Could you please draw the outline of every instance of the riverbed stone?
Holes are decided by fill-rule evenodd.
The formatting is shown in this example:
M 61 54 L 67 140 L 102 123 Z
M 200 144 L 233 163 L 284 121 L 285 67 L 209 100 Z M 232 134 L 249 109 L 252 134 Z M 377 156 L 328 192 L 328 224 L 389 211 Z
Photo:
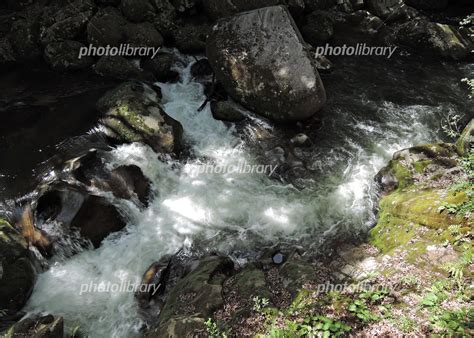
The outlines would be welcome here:
M 32 292 L 36 278 L 36 272 L 29 254 L 29 250 L 26 240 L 9 224 L 4 220 L 0 219 L 0 309 L 19 311 L 26 303 Z
M 286 8 L 282 6 L 273 6 L 240 14 L 218 22 L 208 40 L 207 47 L 207 54 L 218 80 L 235 100 L 247 108 L 259 114 L 279 122 L 304 120 L 314 115 L 322 108 L 326 101 L 326 95 L 324 87 L 303 39 L 291 16 Z M 265 30 L 258 28 L 262 24 Z
M 127 58 L 120 56 L 102 56 L 99 60 L 94 66 L 94 71 L 101 76 L 118 79 L 129 80 L 133 79 L 140 80 L 146 80 L 146 75 L 143 71 Z
M 155 15 L 155 8 L 150 0 L 122 0 L 120 4 L 120 9 L 121 7 L 122 12 L 127 19 L 133 22 L 138 22 L 136 23 L 152 20 Z
M 213 117 L 217 120 L 232 122 L 236 122 L 244 120 L 245 116 L 242 108 L 235 103 L 231 101 L 212 101 L 211 104 L 211 110 Z
M 182 144 L 182 134 L 183 130 L 181 124 L 167 115 L 163 110 L 159 104 L 158 99 L 151 88 L 141 83 L 127 82 L 108 92 L 98 101 L 97 106 L 98 110 L 104 114 L 101 124 L 106 128 L 107 135 L 119 142 L 143 142 L 151 146 L 155 151 L 167 153 L 180 151 Z M 155 96 L 155 100 L 151 99 L 152 96 Z
M 99 10 L 88 23 L 87 30 L 88 42 L 95 47 L 100 47 L 98 46 L 106 47 L 107 45 L 114 46 L 118 46 L 123 42 L 124 32 L 124 28 L 128 21 L 123 17 L 118 9 L 114 7 L 107 7 Z

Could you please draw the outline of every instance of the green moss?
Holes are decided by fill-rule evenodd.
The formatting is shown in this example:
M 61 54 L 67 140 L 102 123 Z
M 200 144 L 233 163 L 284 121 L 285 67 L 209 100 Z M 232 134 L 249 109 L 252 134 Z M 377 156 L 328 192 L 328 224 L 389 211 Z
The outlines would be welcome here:
M 416 161 L 413 165 L 414 168 L 417 173 L 422 174 L 428 165 L 429 165 L 433 162 L 430 160 L 425 160 L 421 161 Z
M 413 238 L 419 225 L 417 224 L 408 222 L 389 213 L 384 212 L 380 215 L 378 225 L 371 230 L 369 239 L 370 243 L 377 247 L 384 253 L 391 253 L 395 248 L 403 247 Z

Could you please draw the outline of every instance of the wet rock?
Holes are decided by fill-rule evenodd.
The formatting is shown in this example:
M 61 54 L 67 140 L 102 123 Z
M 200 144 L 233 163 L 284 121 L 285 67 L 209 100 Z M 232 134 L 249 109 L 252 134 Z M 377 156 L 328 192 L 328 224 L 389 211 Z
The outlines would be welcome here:
M 333 37 L 334 33 L 334 29 L 332 20 L 330 16 L 324 12 L 320 11 L 316 11 L 307 16 L 307 23 L 302 27 L 301 31 L 306 41 L 315 46 L 323 44 L 329 41 Z
M 182 128 L 181 124 L 167 115 L 156 101 L 150 98 L 154 93 L 151 88 L 139 83 L 127 82 L 108 92 L 97 102 L 97 109 L 106 115 L 102 120 L 102 125 L 106 128 L 108 136 L 120 142 L 143 142 L 151 146 L 155 151 L 168 153 L 180 151 L 182 142 Z
M 187 24 L 189 25 L 179 26 L 173 36 L 175 41 L 176 46 L 181 52 L 186 53 L 200 53 L 205 51 L 206 45 L 207 36 L 210 31 L 210 27 L 206 24 Z
M 386 20 L 393 20 L 397 18 L 398 13 L 404 6 L 404 2 L 401 0 L 387 0 L 383 1 L 377 0 L 367 0 L 366 2 L 370 12 L 379 17 Z
M 272 6 L 280 4 L 280 0 L 232 0 L 228 1 L 216 0 L 203 0 L 203 5 L 207 15 L 212 18 L 217 19 L 233 15 L 241 12 L 248 11 L 269 6 Z
M 203 59 L 196 61 L 191 67 L 191 75 L 194 77 L 203 77 L 208 76 L 213 74 L 213 71 L 208 59 Z
M 282 2 L 287 6 L 294 18 L 298 18 L 305 11 L 306 5 L 304 0 L 286 0 Z
M 79 229 L 81 235 L 91 241 L 95 248 L 98 248 L 103 240 L 112 233 L 122 230 L 126 224 L 115 207 L 108 202 L 104 197 L 88 196 L 75 216 L 71 223 L 71 227 Z
M 179 78 L 179 74 L 171 69 L 174 62 L 174 58 L 172 54 L 166 53 L 160 53 L 154 58 L 148 58 L 143 61 L 143 67 L 146 71 L 151 73 L 157 81 L 162 82 L 166 82 L 171 81 L 177 78 Z
M 166 281 L 168 278 L 170 271 L 170 257 L 165 256 L 158 262 L 153 263 L 147 270 L 144 274 L 142 278 L 141 285 L 145 285 L 147 286 L 146 290 L 139 290 L 135 295 L 140 307 L 143 308 L 147 308 L 150 302 L 153 298 L 158 296 L 163 293 L 166 286 Z
M 146 336 L 151 337 L 157 336 L 162 337 L 185 337 L 191 334 L 206 333 L 204 322 L 223 304 L 222 293 L 222 285 L 228 274 L 233 268 L 233 262 L 228 258 L 216 256 L 210 256 L 199 261 L 198 265 L 192 271 L 179 281 L 170 293 L 167 299 L 157 324 Z
M 316 274 L 315 268 L 309 262 L 302 260 L 298 253 L 293 253 L 288 259 L 279 269 L 279 273 L 283 280 L 283 284 L 292 295 L 296 295 L 300 288 L 304 286 L 307 283 L 313 281 Z
M 268 287 L 265 274 L 262 270 L 251 264 L 247 266 L 233 277 L 233 283 L 229 287 L 236 296 L 245 301 L 251 303 L 253 297 L 257 296 L 262 298 L 271 299 L 271 292 Z
M 385 24 L 383 20 L 378 17 L 373 15 L 369 12 L 365 10 L 360 10 L 350 14 L 347 18 L 348 23 L 352 26 L 358 31 L 362 33 L 369 34 L 374 34 L 378 32 Z
M 133 46 L 138 47 L 155 47 L 155 48 L 163 46 L 164 41 L 162 36 L 156 29 L 153 24 L 149 23 L 143 23 L 139 24 L 130 24 L 126 25 L 124 29 L 125 37 L 125 42 Z
M 51 315 L 41 316 L 43 315 L 34 315 L 34 316 L 26 318 L 22 320 L 9 329 L 4 337 L 6 338 L 25 337 L 57 338 L 64 338 L 64 323 L 62 317 L 55 317 Z
M 120 6 L 122 12 L 126 18 L 133 22 L 138 22 L 136 23 L 147 21 L 152 21 L 156 13 L 153 5 L 150 0 L 122 0 Z
M 61 71 L 70 70 L 75 70 L 87 68 L 93 65 L 94 61 L 92 57 L 83 57 L 79 58 L 80 53 L 80 49 L 85 47 L 85 45 L 77 41 L 66 40 L 68 41 L 54 42 L 47 45 L 44 52 L 44 56 L 45 60 L 53 69 Z
M 67 162 L 65 164 L 66 167 L 70 168 L 72 176 L 78 181 L 88 186 L 90 190 L 98 190 L 106 192 L 111 192 L 115 197 L 128 200 L 138 201 L 137 205 L 147 205 L 150 196 L 151 188 L 151 181 L 145 176 L 140 168 L 134 165 L 127 165 L 118 167 L 110 171 L 104 167 L 103 162 L 107 160 L 102 158 L 98 151 L 94 150 L 83 156 Z
M 444 9 L 448 6 L 449 0 L 405 0 L 406 4 L 420 10 L 440 10 Z
M 311 10 L 309 11 L 320 10 L 329 9 L 337 4 L 337 0 L 304 0 L 306 9 Z
M 287 9 L 281 6 L 275 6 L 248 12 L 223 20 L 219 21 L 208 40 L 207 49 L 207 55 L 219 82 L 223 84 L 227 92 L 238 102 L 259 114 L 279 122 L 303 120 L 312 116 L 323 107 L 326 101 L 325 89 L 304 42 Z M 256 27 L 261 25 L 268 27 L 264 32 Z
M 457 60 L 463 60 L 468 57 L 473 47 L 473 42 L 471 38 L 463 34 L 456 27 L 444 24 L 430 22 L 423 18 L 418 18 L 396 26 L 393 33 L 389 37 L 389 41 L 421 52 L 446 59 Z
M 5 39 L 0 39 L 0 65 L 3 65 L 11 63 L 15 61 L 15 57 L 13 49 L 8 39 L 4 38 Z
M 333 71 L 334 70 L 334 66 L 332 62 L 326 57 L 322 55 L 316 55 L 314 61 L 316 69 L 321 73 L 329 73 Z
M 5 4 L 7 7 L 7 8 L 15 10 L 20 10 L 34 3 L 36 1 L 34 0 L 5 0 Z
M 460 137 L 456 143 L 456 149 L 459 155 L 464 156 L 468 155 L 470 151 L 474 151 L 474 119 L 471 119 L 470 123 L 469 123 L 463 131 Z
M 20 310 L 26 303 L 32 292 L 36 278 L 36 273 L 32 262 L 30 258 L 27 242 L 12 226 L 5 221 L 0 219 L 0 304 L 0 308 L 16 311 Z
M 102 56 L 99 60 L 94 66 L 94 71 L 101 76 L 119 79 L 140 79 L 144 80 L 146 76 L 142 70 L 137 67 L 134 63 L 123 57 L 119 56 Z
M 107 8 L 100 9 L 93 17 L 88 24 L 87 29 L 88 42 L 96 47 L 101 46 L 106 47 L 107 45 L 114 46 L 118 46 L 123 42 L 124 32 L 124 28 L 127 22 L 120 12 L 120 11 L 113 7 L 105 7 Z
M 211 104 L 211 110 L 213 117 L 217 120 L 227 121 L 232 122 L 236 122 L 244 120 L 245 116 L 243 110 L 238 105 L 231 101 L 216 101 L 218 102 L 213 101 Z
M 308 147 L 312 145 L 312 143 L 310 139 L 306 134 L 301 133 L 296 135 L 290 140 L 290 144 L 291 144 L 296 147 Z

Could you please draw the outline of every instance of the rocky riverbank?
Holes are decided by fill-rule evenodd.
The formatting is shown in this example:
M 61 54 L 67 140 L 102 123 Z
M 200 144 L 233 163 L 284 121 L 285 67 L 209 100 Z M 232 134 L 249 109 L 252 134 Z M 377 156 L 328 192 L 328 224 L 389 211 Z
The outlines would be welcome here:
M 259 1 L 168 0 L 76 1 L 8 1 L 0 7 L 0 67 L 17 69 L 33 64 L 51 77 L 55 85 L 45 89 L 40 82 L 30 88 L 15 81 L 4 80 L 19 85 L 1 95 L 2 145 L 11 150 L 10 160 L 19 157 L 16 144 L 24 140 L 24 131 L 37 124 L 51 128 L 55 117 L 77 104 L 75 116 L 83 113 L 81 100 L 94 100 L 87 103 L 87 122 L 77 118 L 77 131 L 65 130 L 39 144 L 40 149 L 62 142 L 39 168 L 35 166 L 46 158 L 34 156 L 34 182 L 27 182 L 21 198 L 7 201 L 0 211 L 0 328 L 7 336 L 78 337 L 88 334 L 79 326 L 65 325 L 60 313 L 26 315 L 22 312 L 32 293 L 39 275 L 51 268 L 50 264 L 65 261 L 85 251 L 100 250 L 108 239 L 128 235 L 128 217 L 123 208 L 144 211 L 167 186 L 154 186 L 158 179 L 136 165 L 111 165 L 111 149 L 130 143 L 146 145 L 157 161 L 172 163 L 170 171 L 179 171 L 183 163 L 195 157 L 207 160 L 186 142 L 184 126 L 168 113 L 161 87 L 155 82 L 172 83 L 180 79 L 175 66 L 181 62 L 172 48 L 196 55 L 189 74 L 204 89 L 207 99 L 195 115 L 209 104 L 214 119 L 222 120 L 267 162 L 279 165 L 271 184 L 288 184 L 300 192 L 325 169 L 320 158 L 317 141 L 322 128 L 330 129 L 324 109 L 345 95 L 328 91 L 331 73 L 347 82 L 347 74 L 337 74 L 330 57 L 315 55 L 316 48 L 331 45 L 366 43 L 395 48 L 430 59 L 455 62 L 472 61 L 472 23 L 459 24 L 470 4 L 462 1 L 405 1 L 310 1 L 277 0 Z M 455 144 L 443 143 L 420 145 L 397 152 L 375 179 L 381 194 L 377 225 L 368 233 L 328 240 L 318 251 L 292 244 L 251 249 L 236 256 L 188 247 L 176 253 L 160 257 L 143 273 L 142 285 L 152 286 L 156 292 L 136 292 L 133 299 L 142 324 L 135 330 L 146 337 L 225 336 L 265 335 L 270 336 L 445 334 L 473 335 L 472 293 L 473 121 Z M 163 48 L 156 58 L 111 56 L 78 56 L 82 47 L 114 47 L 124 44 L 140 47 Z M 370 111 L 367 98 L 360 94 L 360 109 Z M 405 93 L 407 98 L 420 97 L 418 91 Z M 369 122 L 353 134 L 371 129 Z M 272 210 L 268 214 L 279 221 L 287 216 L 275 216 Z M 32 143 L 39 131 L 33 130 Z

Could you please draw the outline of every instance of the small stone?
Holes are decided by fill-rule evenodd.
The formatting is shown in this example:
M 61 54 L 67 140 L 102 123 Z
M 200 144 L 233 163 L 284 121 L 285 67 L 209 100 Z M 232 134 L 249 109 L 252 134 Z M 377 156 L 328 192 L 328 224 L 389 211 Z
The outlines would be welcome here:
M 282 253 L 278 253 L 276 254 L 272 257 L 273 263 L 278 264 L 282 264 L 284 261 L 284 257 Z

